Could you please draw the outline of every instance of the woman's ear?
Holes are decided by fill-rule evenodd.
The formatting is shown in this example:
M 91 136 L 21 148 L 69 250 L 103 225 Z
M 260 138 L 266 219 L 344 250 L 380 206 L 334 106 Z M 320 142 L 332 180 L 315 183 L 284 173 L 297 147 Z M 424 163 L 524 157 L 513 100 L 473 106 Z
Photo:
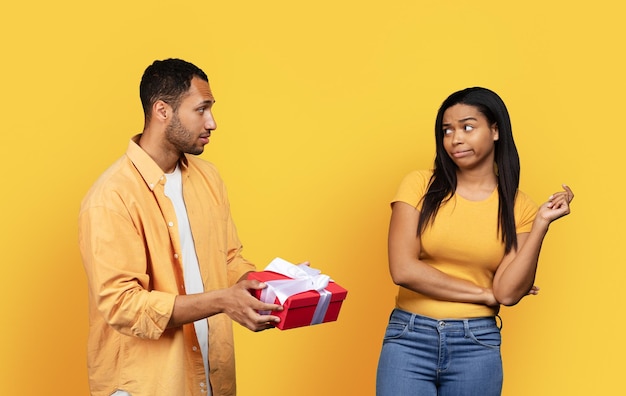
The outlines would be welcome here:
M 493 123 L 491 127 L 493 139 L 495 141 L 499 140 L 499 132 L 497 123 Z

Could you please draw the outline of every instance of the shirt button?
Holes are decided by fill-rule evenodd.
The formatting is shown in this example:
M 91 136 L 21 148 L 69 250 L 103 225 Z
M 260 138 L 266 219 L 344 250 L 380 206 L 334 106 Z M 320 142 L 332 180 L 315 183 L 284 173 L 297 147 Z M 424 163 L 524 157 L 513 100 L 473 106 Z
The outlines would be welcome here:
M 175 226 L 174 225 L 174 222 L 170 221 L 169 223 L 168 221 L 168 225 L 171 227 Z
M 196 346 L 193 346 L 192 349 L 195 353 L 198 349 Z
M 201 388 L 204 388 L 206 386 L 204 382 L 201 382 L 200 385 Z
M 178 257 L 178 254 L 174 254 L 174 258 L 178 259 L 179 255 Z
M 154 184 L 152 183 L 149 184 L 150 189 L 153 189 L 154 188 Z

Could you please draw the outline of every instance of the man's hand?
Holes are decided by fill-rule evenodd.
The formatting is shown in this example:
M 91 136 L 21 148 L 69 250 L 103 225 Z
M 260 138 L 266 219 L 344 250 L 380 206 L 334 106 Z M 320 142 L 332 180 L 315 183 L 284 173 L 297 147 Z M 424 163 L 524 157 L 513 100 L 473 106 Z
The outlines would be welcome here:
M 249 290 L 253 290 L 264 289 L 267 285 L 257 280 L 241 280 L 230 288 L 222 290 L 225 294 L 223 301 L 223 313 L 227 314 L 230 318 L 245 327 L 253 331 L 259 331 L 274 327 L 281 319 L 272 315 L 261 315 L 256 311 L 282 311 L 282 305 L 263 303 L 250 294 Z

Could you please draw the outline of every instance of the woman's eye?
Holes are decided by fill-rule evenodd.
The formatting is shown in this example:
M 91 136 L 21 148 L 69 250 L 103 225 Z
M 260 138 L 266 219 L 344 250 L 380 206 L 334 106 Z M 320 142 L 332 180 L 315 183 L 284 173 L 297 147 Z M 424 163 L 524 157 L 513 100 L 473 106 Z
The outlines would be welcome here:
M 200 108 L 199 110 L 198 108 L 198 112 L 201 114 L 203 114 L 205 110 L 204 108 Z
M 466 130 L 464 131 L 470 131 L 474 129 L 472 125 L 465 125 L 464 129 Z
M 453 130 L 452 132 L 452 129 L 446 128 L 443 130 L 443 134 L 445 135 L 449 135 L 452 134 Z

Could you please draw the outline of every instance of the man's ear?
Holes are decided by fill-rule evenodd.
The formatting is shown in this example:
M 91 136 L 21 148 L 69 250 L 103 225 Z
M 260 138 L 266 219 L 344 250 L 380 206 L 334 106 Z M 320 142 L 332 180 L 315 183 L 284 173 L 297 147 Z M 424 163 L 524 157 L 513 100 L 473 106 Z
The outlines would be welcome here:
M 165 121 L 171 116 L 172 112 L 171 106 L 170 106 L 165 102 L 161 100 L 157 100 L 153 105 L 152 113 L 153 117 L 163 122 Z

